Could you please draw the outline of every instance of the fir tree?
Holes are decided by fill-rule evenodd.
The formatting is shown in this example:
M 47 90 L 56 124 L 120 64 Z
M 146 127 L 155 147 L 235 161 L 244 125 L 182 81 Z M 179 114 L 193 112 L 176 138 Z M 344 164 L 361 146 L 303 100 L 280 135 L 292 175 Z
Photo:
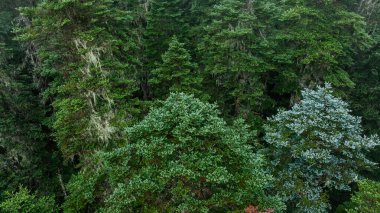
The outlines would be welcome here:
M 149 60 L 152 67 L 154 67 L 155 63 L 159 61 L 161 56 L 167 49 L 172 37 L 176 36 L 182 41 L 186 41 L 186 33 L 189 29 L 189 25 L 186 21 L 185 16 L 188 12 L 189 7 L 188 2 L 180 0 L 154 0 L 149 3 L 149 10 L 147 14 L 147 22 L 146 31 L 145 35 L 147 39 L 146 42 L 147 49 L 148 51 L 147 56 Z
M 357 180 L 359 171 L 375 165 L 365 157 L 366 152 L 380 144 L 378 137 L 374 136 L 369 137 L 363 136 L 359 118 L 351 115 L 347 104 L 340 99 L 333 96 L 331 87 L 328 83 L 324 88 L 319 87 L 315 90 L 306 89 L 302 92 L 303 100 L 288 111 L 281 111 L 276 115 L 269 119 L 269 123 L 266 127 L 265 139 L 269 146 L 267 152 L 274 167 L 274 172 L 278 186 L 282 192 L 284 199 L 288 201 L 288 208 L 296 212 L 327 212 L 330 206 L 328 202 L 328 191 L 332 189 L 343 190 L 350 190 L 349 184 Z
M 157 69 L 152 72 L 153 76 L 152 83 L 157 87 L 153 87 L 157 97 L 163 97 L 167 96 L 171 92 L 185 92 L 191 94 L 200 94 L 199 88 L 202 80 L 200 75 L 197 69 L 197 65 L 191 61 L 191 57 L 189 52 L 184 48 L 184 44 L 179 42 L 177 38 L 173 37 L 169 45 L 169 49 L 163 54 L 162 59 L 162 63 L 159 64 Z
M 211 23 L 206 23 L 204 29 L 206 32 L 199 46 L 200 52 L 205 68 L 205 76 L 206 82 L 210 96 L 219 103 L 228 114 L 242 116 L 246 118 L 251 117 L 263 107 L 264 91 L 264 86 L 262 78 L 263 73 L 271 69 L 271 65 L 266 63 L 265 56 L 268 51 L 268 45 L 265 35 L 265 31 L 258 18 L 257 14 L 261 12 L 265 13 L 263 9 L 267 2 L 261 2 L 241 0 L 223 0 L 213 7 L 210 13 Z
M 91 154 L 93 151 L 111 146 L 117 141 L 121 133 L 120 129 L 125 125 L 128 117 L 135 112 L 132 105 L 131 96 L 135 90 L 133 65 L 135 62 L 134 58 L 127 55 L 133 52 L 134 42 L 133 32 L 125 30 L 114 31 L 116 27 L 127 26 L 131 18 L 128 13 L 112 5 L 117 1 L 105 0 L 98 1 L 90 0 L 83 1 L 75 0 L 67 1 L 43 1 L 38 7 L 22 10 L 25 15 L 32 18 L 32 25 L 20 35 L 20 39 L 30 40 L 38 45 L 38 55 L 43 64 L 37 70 L 39 74 L 46 77 L 49 82 L 49 87 L 45 90 L 44 95 L 48 100 L 52 100 L 54 111 L 52 119 L 52 124 L 58 144 L 66 159 L 74 156 Z
M 273 58 L 273 64 L 275 64 L 278 74 L 274 79 L 274 91 L 280 94 L 292 93 L 291 105 L 299 101 L 299 91 L 301 88 L 323 84 L 323 82 L 328 81 L 335 87 L 352 87 L 354 84 L 348 73 L 349 68 L 352 64 L 355 53 L 361 49 L 367 48 L 370 43 L 370 38 L 365 28 L 365 23 L 363 17 L 347 8 L 347 2 L 338 2 L 327 0 L 316 1 L 310 0 L 289 0 L 278 2 L 279 12 L 276 17 L 275 23 L 277 29 L 274 35 L 274 42 L 276 45 L 276 52 Z
M 151 99 L 156 91 L 152 91 L 150 84 L 152 77 L 152 71 L 156 69 L 158 64 L 161 62 L 161 57 L 169 47 L 169 44 L 173 36 L 177 36 L 179 40 L 186 43 L 188 38 L 189 24 L 186 17 L 189 13 L 190 6 L 192 1 L 172 0 L 155 0 L 151 1 L 147 1 L 145 5 L 146 9 L 145 20 L 146 22 L 143 35 L 144 35 L 144 63 L 142 79 L 145 83 L 143 87 L 144 94 Z

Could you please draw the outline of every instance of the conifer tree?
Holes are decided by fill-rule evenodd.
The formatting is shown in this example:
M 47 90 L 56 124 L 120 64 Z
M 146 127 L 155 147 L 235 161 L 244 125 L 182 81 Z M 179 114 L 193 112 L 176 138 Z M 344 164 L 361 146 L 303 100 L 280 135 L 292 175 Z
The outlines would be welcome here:
M 374 133 L 379 133 L 380 123 L 380 106 L 378 102 L 380 96 L 380 92 L 379 88 L 380 80 L 379 74 L 380 70 L 380 32 L 379 34 L 376 43 L 369 49 L 363 52 L 357 57 L 357 61 L 355 65 L 351 67 L 352 71 L 351 74 L 352 78 L 355 83 L 355 87 L 350 89 L 348 93 L 349 97 L 348 101 L 350 102 L 355 113 L 360 114 L 363 118 L 363 126 L 366 131 Z
M 147 22 L 146 31 L 145 35 L 147 39 L 146 41 L 147 49 L 147 56 L 149 60 L 152 67 L 154 67 L 155 63 L 159 61 L 161 56 L 167 49 L 172 37 L 177 36 L 179 40 L 186 42 L 186 34 L 189 29 L 189 23 L 187 23 L 185 17 L 188 12 L 189 7 L 188 3 L 192 1 L 172 0 L 154 0 L 149 3 L 149 10 L 147 14 Z
M 156 69 L 158 64 L 161 62 L 161 57 L 169 47 L 169 44 L 173 36 L 177 36 L 179 40 L 186 43 L 189 35 L 189 23 L 186 17 L 189 13 L 190 6 L 192 1 L 172 0 L 155 0 L 151 1 L 146 1 L 145 8 L 146 6 L 144 34 L 144 45 L 143 43 L 144 51 L 144 63 L 142 75 L 140 77 L 145 84 L 143 86 L 144 96 L 152 100 L 154 92 L 150 85 L 152 77 L 154 78 L 152 71 Z
M 273 62 L 276 66 L 278 74 L 274 79 L 274 91 L 280 94 L 292 93 L 291 102 L 293 104 L 299 100 L 298 92 L 301 88 L 323 84 L 323 82 L 328 81 L 335 87 L 352 87 L 354 84 L 348 73 L 349 68 L 352 64 L 355 53 L 362 49 L 367 48 L 370 43 L 370 38 L 365 28 L 365 23 L 363 17 L 349 9 L 349 4 L 345 1 L 339 2 L 328 0 L 315 1 L 313 0 L 289 0 L 285 1 L 278 1 L 277 5 L 281 9 L 274 20 L 277 27 L 276 33 L 274 35 L 274 42 L 276 45 L 276 52 L 273 58 Z
M 38 94 L 40 89 L 35 85 L 37 80 L 33 75 L 32 71 L 34 67 L 33 62 L 27 53 L 30 51 L 28 44 L 22 44 L 14 40 L 14 35 L 12 31 L 13 24 L 22 22 L 22 18 L 17 10 L 17 7 L 30 5 L 25 1 L 2 1 L 0 4 L 0 203 L 5 191 L 10 191 L 17 190 L 18 186 L 21 184 L 34 191 L 38 190 L 39 194 L 60 194 L 61 192 L 57 190 L 58 182 L 55 180 L 58 166 L 60 162 L 55 144 L 50 140 L 45 122 L 46 115 L 41 99 Z
M 192 96 L 181 93 L 172 93 L 167 100 L 163 102 L 161 107 L 152 110 L 142 121 L 127 129 L 128 141 L 125 145 L 110 152 L 98 154 L 98 160 L 94 165 L 93 170 L 82 171 L 69 186 L 72 195 L 65 204 L 65 208 L 75 212 L 84 208 L 86 203 L 92 203 L 97 200 L 96 195 L 107 195 L 102 211 L 107 212 L 222 212 L 234 210 L 242 210 L 250 204 L 255 204 L 264 209 L 271 208 L 281 211 L 283 206 L 279 199 L 266 194 L 272 178 L 263 167 L 264 162 L 262 156 L 255 154 L 248 142 L 252 137 L 248 131 L 248 127 L 239 120 L 232 125 L 227 125 L 225 121 L 219 117 L 219 113 L 214 105 L 204 103 Z M 109 187 L 102 188 L 103 184 L 98 183 L 105 183 Z
M 288 111 L 281 111 L 276 115 L 269 119 L 269 123 L 266 127 L 265 139 L 269 146 L 267 152 L 274 168 L 274 174 L 277 178 L 277 186 L 288 204 L 289 209 L 296 212 L 327 212 L 330 207 L 328 200 L 328 191 L 332 189 L 343 190 L 350 190 L 349 184 L 357 180 L 359 175 L 359 171 L 375 165 L 364 155 L 380 143 L 378 136 L 363 137 L 359 118 L 351 115 L 347 103 L 333 96 L 331 87 L 328 83 L 324 88 L 319 86 L 315 91 L 307 89 L 302 92 L 303 100 Z
M 184 44 L 179 42 L 177 38 L 174 36 L 171 41 L 169 45 L 169 49 L 162 55 L 162 63 L 159 64 L 157 69 L 153 70 L 152 73 L 153 76 L 152 83 L 156 87 L 153 87 L 157 97 L 163 98 L 169 94 L 169 92 L 183 92 L 191 94 L 200 94 L 200 85 L 202 80 L 200 74 L 197 69 L 197 65 L 194 63 L 192 61 L 190 53 L 184 48 Z
M 84 1 L 74 0 L 67 1 L 44 1 L 35 8 L 24 9 L 23 13 L 32 19 L 32 24 L 19 38 L 32 41 L 38 46 L 38 55 L 42 62 L 37 71 L 39 75 L 45 76 L 50 83 L 44 93 L 47 100 L 52 100 L 53 110 L 52 123 L 57 141 L 66 159 L 78 155 L 90 154 L 95 150 L 113 146 L 121 134 L 120 130 L 130 118 L 133 111 L 131 96 L 135 90 L 133 65 L 135 61 L 133 55 L 134 40 L 132 34 L 126 27 L 131 19 L 127 12 L 113 5 L 118 1 L 106 0 L 88 0 Z M 114 30 L 122 27 L 127 30 Z
M 365 19 L 367 24 L 366 27 L 372 39 L 372 44 L 369 48 L 359 52 L 355 59 L 355 64 L 351 67 L 350 74 L 356 86 L 349 90 L 347 100 L 350 104 L 355 114 L 362 116 L 363 120 L 363 128 L 367 133 L 380 134 L 380 105 L 378 100 L 380 99 L 380 90 L 379 86 L 380 82 L 380 8 L 380 2 L 366 1 L 362 1 L 360 5 L 356 5 L 355 10 L 359 12 Z M 378 166 L 377 169 L 369 173 L 366 173 L 367 176 L 378 181 L 380 180 L 380 169 Z M 380 164 L 380 147 L 368 155 L 376 162 Z
M 378 138 L 361 136 L 366 133 L 379 133 L 380 121 L 379 89 L 380 45 L 380 0 L 366 0 L 135 0 L 0 0 L 0 212 L 45 212 L 56 210 L 53 204 L 53 196 L 63 212 L 216 212 L 241 211 L 251 205 L 250 209 L 274 207 L 276 212 L 282 210 L 278 197 L 266 195 L 280 193 L 286 201 L 291 212 L 324 212 L 332 210 L 350 197 L 349 187 L 361 175 L 371 179 L 379 180 L 379 166 L 371 162 L 379 162 Z M 366 195 L 376 200 L 376 182 L 359 182 L 360 192 L 356 193 L 351 204 L 360 206 L 349 210 L 368 211 L 375 202 L 365 202 Z M 358 118 L 352 116 L 347 104 L 333 95 L 332 86 L 335 92 L 352 106 L 352 114 L 363 116 L 363 132 Z M 303 91 L 304 99 L 300 100 L 301 88 L 312 88 L 326 81 L 331 82 L 331 86 Z M 279 107 L 288 107 L 295 106 L 289 111 L 282 111 L 268 120 L 268 125 L 261 125 L 267 116 L 272 116 Z M 263 146 L 268 159 L 254 153 L 250 145 Z M 255 144 L 251 133 L 258 131 L 262 144 Z M 217 103 L 221 113 L 215 107 L 192 97 Z M 274 175 L 274 182 L 264 167 L 267 162 Z M 246 126 L 240 120 L 233 123 L 239 117 L 254 125 Z M 153 110 L 145 117 L 153 104 Z
M 223 0 L 214 6 L 210 14 L 212 20 L 210 24 L 206 23 L 204 29 L 206 32 L 199 46 L 200 52 L 205 68 L 205 77 L 208 81 L 206 83 L 209 88 L 210 96 L 219 103 L 228 114 L 249 117 L 262 108 L 264 96 L 264 86 L 262 76 L 264 73 L 271 69 L 271 65 L 266 62 L 265 56 L 268 52 L 268 46 L 270 46 L 265 37 L 265 30 L 258 18 L 258 13 L 264 13 L 265 9 L 266 1 L 262 2 L 242 0 Z

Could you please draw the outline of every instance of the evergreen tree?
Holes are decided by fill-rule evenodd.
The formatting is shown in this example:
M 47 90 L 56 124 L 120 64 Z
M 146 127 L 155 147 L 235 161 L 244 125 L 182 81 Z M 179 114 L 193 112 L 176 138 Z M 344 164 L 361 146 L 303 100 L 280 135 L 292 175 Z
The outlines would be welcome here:
M 241 119 L 232 125 L 227 125 L 224 120 L 218 117 L 219 113 L 214 105 L 206 104 L 188 95 L 178 93 L 172 95 L 158 108 L 153 110 L 139 123 L 127 129 L 128 141 L 125 145 L 111 152 L 98 154 L 98 161 L 94 165 L 91 175 L 85 171 L 78 175 L 70 185 L 72 196 L 65 204 L 65 208 L 75 212 L 85 207 L 82 202 L 95 202 L 97 194 L 110 194 L 105 199 L 104 212 L 212 212 L 234 210 L 242 210 L 252 203 L 264 209 L 271 207 L 281 212 L 282 206 L 277 197 L 266 196 L 266 191 L 272 179 L 263 168 L 263 157 L 254 153 L 248 143 L 251 137 Z M 100 193 L 93 189 L 97 186 L 104 187 Z
M 57 210 L 52 197 L 64 212 L 165 212 L 169 211 L 196 212 L 214 212 L 241 211 L 249 206 L 252 211 L 274 206 L 276 212 L 283 209 L 277 197 L 268 196 L 268 188 L 283 196 L 291 212 L 325 212 L 337 208 L 353 211 L 369 211 L 376 206 L 376 202 L 363 202 L 376 199 L 376 183 L 370 181 L 358 182 L 360 190 L 353 197 L 353 202 L 346 202 L 353 193 L 348 190 L 359 174 L 376 181 L 379 177 L 379 166 L 370 162 L 380 162 L 378 140 L 375 136 L 365 138 L 364 133 L 379 133 L 379 84 L 380 0 L 366 0 L 259 0 L 27 0 L 1 0 L 0 5 L 0 212 L 46 212 Z M 363 132 L 358 118 L 351 116 L 346 103 L 332 95 L 331 88 L 354 108 L 352 114 L 363 117 Z M 333 86 L 304 91 L 304 100 L 300 100 L 301 88 L 313 88 L 327 81 Z M 248 144 L 264 148 L 269 159 L 254 153 Z M 290 111 L 281 111 L 264 125 L 266 117 L 274 115 L 277 109 L 294 105 Z M 192 96 L 218 104 L 221 114 L 214 106 L 201 102 Z M 273 171 L 274 179 L 263 168 L 267 163 Z M 247 127 L 240 120 L 232 124 L 239 117 L 254 125 Z M 260 143 L 255 144 L 251 134 L 257 133 Z M 148 115 L 149 107 L 156 106 Z
M 272 66 L 266 62 L 266 57 L 270 52 L 270 45 L 266 39 L 265 28 L 261 22 L 260 16 L 264 17 L 271 5 L 266 1 L 228 0 L 223 0 L 213 7 L 210 13 L 211 23 L 206 23 L 204 29 L 206 32 L 199 46 L 200 52 L 205 68 L 206 88 L 213 100 L 223 107 L 223 111 L 230 115 L 235 115 L 242 116 L 246 118 L 251 117 L 261 111 L 263 107 L 264 97 L 264 83 L 262 78 L 264 73 L 272 69 Z
M 286 1 L 280 1 L 276 4 L 281 8 L 276 18 L 276 23 L 277 29 L 275 35 L 276 53 L 273 58 L 273 62 L 276 66 L 278 74 L 274 79 L 274 92 L 281 94 L 292 93 L 291 104 L 296 103 L 299 99 L 298 91 L 304 87 L 319 85 L 326 81 L 331 82 L 334 87 L 352 87 L 354 84 L 348 73 L 350 67 L 353 63 L 353 58 L 358 50 L 367 48 L 370 43 L 370 38 L 366 31 L 363 17 L 356 13 L 349 10 L 346 1 L 339 2 L 328 0 L 315 1 L 313 0 L 288 0 Z
M 379 76 L 380 68 L 380 2 L 362 1 L 356 10 L 366 18 L 367 30 L 372 38 L 372 44 L 370 48 L 359 52 L 358 56 L 355 59 L 355 63 L 351 68 L 351 74 L 352 78 L 355 83 L 355 87 L 349 90 L 347 100 L 351 105 L 354 113 L 363 117 L 363 127 L 366 132 L 380 134 L 380 107 L 379 102 L 380 94 L 380 90 L 379 86 L 380 82 L 380 74 Z M 380 180 L 380 169 L 378 166 L 375 171 L 365 174 L 372 179 Z M 376 150 L 370 153 L 370 156 L 375 162 L 380 163 L 380 148 L 377 148 Z
M 120 131 L 134 112 L 131 98 L 135 89 L 133 64 L 136 62 L 133 56 L 134 39 L 133 34 L 129 29 L 121 30 L 114 30 L 126 27 L 131 19 L 128 13 L 113 5 L 119 1 L 105 0 L 98 1 L 92 0 L 81 1 L 77 0 L 61 1 L 44 1 L 35 8 L 24 9 L 23 13 L 32 19 L 32 24 L 30 28 L 25 29 L 19 39 L 32 40 L 38 47 L 38 56 L 42 63 L 36 72 L 46 78 L 49 84 L 44 93 L 47 101 L 51 101 L 54 109 L 52 120 L 52 124 L 58 144 L 66 159 L 77 155 L 81 156 L 90 154 L 95 150 L 114 146 L 122 132 Z
M 189 23 L 187 23 L 185 17 L 189 12 L 189 5 L 191 1 L 173 0 L 154 0 L 149 2 L 149 10 L 147 14 L 147 22 L 146 31 L 145 35 L 147 39 L 146 41 L 147 49 L 147 56 L 149 60 L 152 67 L 156 64 L 155 63 L 160 61 L 160 57 L 167 49 L 172 37 L 176 36 L 182 41 L 186 41 L 186 34 L 189 29 Z
M 152 77 L 152 71 L 157 68 L 157 64 L 161 63 L 161 57 L 169 47 L 169 44 L 173 36 L 177 36 L 180 41 L 187 43 L 188 33 L 190 28 L 186 16 L 190 14 L 191 1 L 175 0 L 155 0 L 151 1 L 146 1 L 145 7 L 146 7 L 145 21 L 146 21 L 143 35 L 144 41 L 144 60 L 143 74 L 141 77 L 142 81 L 146 83 L 143 86 L 144 96 L 152 100 L 154 92 L 150 86 L 150 81 Z
M 155 92 L 157 93 L 156 97 L 165 97 L 171 92 L 184 92 L 192 94 L 200 94 L 199 88 L 202 80 L 200 74 L 197 70 L 197 65 L 191 61 L 191 57 L 189 52 L 184 48 L 184 44 L 179 42 L 177 38 L 173 37 L 169 45 L 169 49 L 163 54 L 162 59 L 162 63 L 158 65 L 158 68 L 152 71 L 153 76 L 152 83 L 157 87 L 153 87 Z
M 58 181 L 56 181 L 60 160 L 55 144 L 50 140 L 44 120 L 46 117 L 44 107 L 38 94 L 40 89 L 35 84 L 37 80 L 33 75 L 32 71 L 34 67 L 33 60 L 29 57 L 28 52 L 32 52 L 30 44 L 21 44 L 13 39 L 14 35 L 12 31 L 13 24 L 25 22 L 17 10 L 17 7 L 30 5 L 25 1 L 2 1 L 0 4 L 0 201 L 4 198 L 4 192 L 17 190 L 18 186 L 21 184 L 34 191 L 38 190 L 39 194 L 53 194 L 62 195 L 59 189 Z
M 282 192 L 284 199 L 288 201 L 288 208 L 295 212 L 325 212 L 329 209 L 328 196 L 327 192 L 332 189 L 343 190 L 350 190 L 349 184 L 357 180 L 360 170 L 375 165 L 365 157 L 366 152 L 380 144 L 379 139 L 375 136 L 370 137 L 362 136 L 362 130 L 360 124 L 360 118 L 350 115 L 347 104 L 340 99 L 333 96 L 331 87 L 328 83 L 324 88 L 320 87 L 315 90 L 306 89 L 302 92 L 303 100 L 288 111 L 281 111 L 276 115 L 269 119 L 269 123 L 266 127 L 265 139 L 269 146 L 267 152 L 274 168 L 274 174 L 277 178 L 277 186 Z

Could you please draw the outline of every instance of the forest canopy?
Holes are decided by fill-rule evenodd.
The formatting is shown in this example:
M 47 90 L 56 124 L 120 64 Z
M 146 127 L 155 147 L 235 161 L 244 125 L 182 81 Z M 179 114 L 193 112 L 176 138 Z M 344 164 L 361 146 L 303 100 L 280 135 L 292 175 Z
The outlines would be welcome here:
M 303 212 L 307 213 L 328 212 L 380 212 L 380 140 L 377 135 L 380 131 L 380 0 L 81 0 L 0 0 L 0 212 L 18 213 L 65 212 L 145 212 L 150 213 L 179 212 L 184 213 L 213 212 Z

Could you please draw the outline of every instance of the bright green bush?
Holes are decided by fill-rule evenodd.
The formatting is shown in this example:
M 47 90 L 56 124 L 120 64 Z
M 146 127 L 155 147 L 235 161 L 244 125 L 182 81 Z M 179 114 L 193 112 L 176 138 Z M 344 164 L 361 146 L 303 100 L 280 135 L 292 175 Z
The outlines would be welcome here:
M 356 206 L 354 208 L 350 209 L 347 210 L 348 213 L 357 213 L 361 212 L 372 213 L 376 213 L 380 212 L 380 182 L 377 182 L 369 180 L 363 180 L 358 182 L 359 190 L 359 191 L 355 193 L 353 197 L 351 199 L 352 206 Z
M 6 193 L 7 197 L 5 201 L 0 204 L 0 212 L 11 213 L 41 213 L 58 212 L 53 197 L 41 197 L 39 198 L 32 194 L 24 187 L 20 187 L 18 192 L 14 193 Z

